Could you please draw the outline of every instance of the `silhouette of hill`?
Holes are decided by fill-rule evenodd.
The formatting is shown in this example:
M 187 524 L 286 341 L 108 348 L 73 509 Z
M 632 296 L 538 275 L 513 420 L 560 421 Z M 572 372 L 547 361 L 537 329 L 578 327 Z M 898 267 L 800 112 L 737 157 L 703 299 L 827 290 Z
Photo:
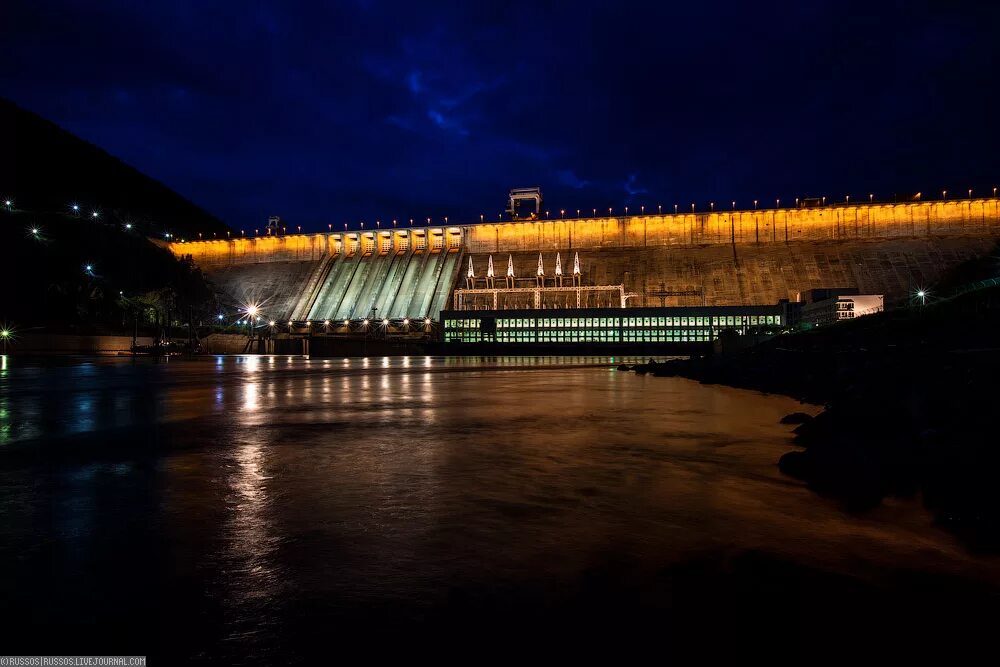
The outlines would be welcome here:
M 158 182 L 97 147 L 7 100 L 0 98 L 0 143 L 6 156 L 0 161 L 0 196 L 13 199 L 16 209 L 35 212 L 66 213 L 73 202 L 80 204 L 81 212 L 97 209 L 103 217 L 131 223 L 148 234 L 158 236 L 168 231 L 177 236 L 193 236 L 198 232 L 223 232 L 228 228 L 223 222 Z

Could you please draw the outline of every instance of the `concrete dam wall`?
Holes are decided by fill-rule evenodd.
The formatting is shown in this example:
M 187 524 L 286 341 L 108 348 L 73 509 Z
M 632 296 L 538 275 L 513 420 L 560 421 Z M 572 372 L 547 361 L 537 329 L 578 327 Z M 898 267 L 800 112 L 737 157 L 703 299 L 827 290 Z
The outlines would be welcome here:
M 574 253 L 579 253 L 582 282 L 586 285 L 624 285 L 625 291 L 638 294 L 629 300 L 629 306 L 770 305 L 781 299 L 795 299 L 797 293 L 820 287 L 857 287 L 864 293 L 885 294 L 889 299 L 900 298 L 919 287 L 931 288 L 947 269 L 967 260 L 991 251 L 996 241 L 991 238 L 946 237 L 855 241 L 791 242 L 784 244 L 737 245 L 734 253 L 732 245 L 710 245 L 680 249 L 657 247 L 633 249 L 575 250 L 558 248 L 567 284 L 572 271 Z M 498 277 L 504 277 L 509 255 L 512 259 L 517 278 L 533 278 L 537 273 L 538 251 L 492 254 Z M 556 250 L 543 251 L 545 273 L 551 282 L 554 275 Z M 471 255 L 478 277 L 483 277 L 489 253 Z
M 552 277 L 556 252 L 561 253 L 564 275 L 571 275 L 573 255 L 579 252 L 584 285 L 625 285 L 626 291 L 637 293 L 629 305 L 770 304 L 814 287 L 851 287 L 897 299 L 916 287 L 930 287 L 945 271 L 963 261 L 990 251 L 1000 234 L 1000 199 L 965 200 L 640 216 L 491 223 L 464 226 L 344 232 L 174 243 L 168 245 L 177 256 L 190 256 L 228 301 L 261 301 L 270 317 L 296 319 L 358 319 L 376 308 L 378 317 L 432 317 L 449 304 L 450 291 L 465 284 L 466 255 L 472 255 L 478 278 L 484 277 L 489 254 L 493 256 L 496 276 L 503 279 L 510 254 L 519 278 L 534 278 L 539 252 L 543 253 L 546 273 Z

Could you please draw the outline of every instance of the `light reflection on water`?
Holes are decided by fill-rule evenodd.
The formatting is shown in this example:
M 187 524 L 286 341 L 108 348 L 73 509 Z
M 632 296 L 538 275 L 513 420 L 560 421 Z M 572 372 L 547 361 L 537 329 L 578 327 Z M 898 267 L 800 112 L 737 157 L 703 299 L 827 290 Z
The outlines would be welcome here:
M 441 359 L 427 357 L 329 360 L 270 357 L 220 357 L 168 363 L 105 361 L 41 368 L 11 361 L 0 389 L 0 449 L 49 447 L 63 437 L 91 434 L 73 446 L 100 459 L 1 467 L 0 505 L 9 509 L 0 540 L 18 554 L 38 554 L 53 543 L 73 557 L 100 563 L 97 579 L 120 568 L 130 549 L 114 541 L 148 534 L 163 559 L 154 575 L 172 586 L 193 577 L 200 583 L 192 605 L 219 606 L 226 639 L 280 633 L 286 607 L 378 603 L 431 604 L 454 586 L 531 576 L 555 582 L 572 581 L 611 550 L 649 569 L 707 551 L 759 550 L 814 567 L 863 576 L 900 565 L 946 574 L 965 573 L 995 585 L 1000 577 L 994 560 L 968 554 L 912 501 L 894 500 L 865 517 L 851 517 L 778 472 L 774 462 L 790 446 L 789 428 L 777 424 L 781 416 L 803 407 L 787 398 L 614 371 L 617 360 L 540 358 Z M 71 559 L 52 576 L 78 594 L 77 564 Z M 117 437 L 120 446 L 109 455 L 101 449 Z

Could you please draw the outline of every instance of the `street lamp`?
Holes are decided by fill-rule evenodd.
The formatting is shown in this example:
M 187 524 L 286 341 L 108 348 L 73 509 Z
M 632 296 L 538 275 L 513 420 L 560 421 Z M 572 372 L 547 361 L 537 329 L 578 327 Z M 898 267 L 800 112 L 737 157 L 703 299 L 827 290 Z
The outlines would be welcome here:
M 926 303 L 926 298 L 927 294 L 925 290 L 919 290 L 916 294 L 919 299 L 920 297 L 921 301 L 921 305 L 924 306 Z

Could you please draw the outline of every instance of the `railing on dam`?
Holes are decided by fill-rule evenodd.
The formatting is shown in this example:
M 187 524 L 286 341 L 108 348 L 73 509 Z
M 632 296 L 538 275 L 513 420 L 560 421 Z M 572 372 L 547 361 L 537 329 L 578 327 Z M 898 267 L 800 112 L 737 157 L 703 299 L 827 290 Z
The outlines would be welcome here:
M 782 208 L 701 213 L 562 219 L 485 223 L 442 228 L 437 227 L 224 239 L 167 244 L 176 256 L 189 256 L 205 270 L 238 264 L 279 261 L 311 261 L 330 255 L 350 256 L 380 251 L 388 241 L 395 249 L 404 245 L 412 249 L 461 246 L 473 253 L 495 253 L 553 249 L 587 249 L 728 244 L 769 244 L 803 241 L 853 240 L 937 236 L 1000 236 L 1000 199 L 987 198 L 886 204 L 841 205 L 811 208 Z

